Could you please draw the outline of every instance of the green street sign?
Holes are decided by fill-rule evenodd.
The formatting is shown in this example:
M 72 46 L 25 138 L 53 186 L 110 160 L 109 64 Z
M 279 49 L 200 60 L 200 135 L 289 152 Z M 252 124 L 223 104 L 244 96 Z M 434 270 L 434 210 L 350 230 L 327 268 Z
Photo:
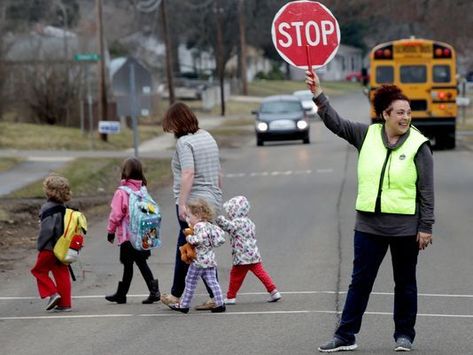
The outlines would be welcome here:
M 100 60 L 100 55 L 96 53 L 80 53 L 75 55 L 74 56 L 74 60 L 77 61 L 83 61 L 96 62 Z

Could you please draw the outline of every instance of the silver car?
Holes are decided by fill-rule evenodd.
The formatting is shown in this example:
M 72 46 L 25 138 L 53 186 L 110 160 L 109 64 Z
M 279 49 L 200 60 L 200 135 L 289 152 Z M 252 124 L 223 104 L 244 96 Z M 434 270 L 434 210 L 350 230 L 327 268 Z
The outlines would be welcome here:
M 317 107 L 313 100 L 312 101 L 313 96 L 312 92 L 309 90 L 300 90 L 293 92 L 294 96 L 298 97 L 307 113 L 311 118 L 316 118 L 317 116 Z
M 256 115 L 255 128 L 256 138 L 258 146 L 262 146 L 265 141 L 284 140 L 296 140 L 301 139 L 305 145 L 310 143 L 310 130 L 309 117 L 300 100 L 296 97 L 292 95 L 277 95 L 267 97 L 262 101 L 259 110 L 251 112 Z

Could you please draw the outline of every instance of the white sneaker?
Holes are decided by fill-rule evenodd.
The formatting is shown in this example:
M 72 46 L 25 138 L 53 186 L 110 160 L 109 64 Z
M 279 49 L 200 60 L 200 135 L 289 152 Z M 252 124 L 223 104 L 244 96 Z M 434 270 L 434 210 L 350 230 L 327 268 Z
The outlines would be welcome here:
M 236 303 L 236 298 L 229 298 L 231 299 L 225 298 L 224 301 L 225 304 L 228 305 L 235 305 Z
M 276 290 L 276 289 L 272 291 L 270 295 L 270 300 L 269 298 L 268 302 L 275 302 L 279 301 L 282 297 L 280 293 Z

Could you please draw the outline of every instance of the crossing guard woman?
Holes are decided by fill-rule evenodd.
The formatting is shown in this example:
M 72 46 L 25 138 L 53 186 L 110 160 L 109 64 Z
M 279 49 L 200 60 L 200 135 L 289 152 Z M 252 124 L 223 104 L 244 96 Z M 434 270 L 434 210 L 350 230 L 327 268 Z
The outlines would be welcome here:
M 394 293 L 394 326 L 395 351 L 410 351 L 415 337 L 415 325 L 417 310 L 416 264 L 419 251 L 425 249 L 432 241 L 432 227 L 434 220 L 433 158 L 428 140 L 414 127 L 410 125 L 411 113 L 409 99 L 395 85 L 383 85 L 376 91 L 373 102 L 377 116 L 382 119 L 383 123 L 369 125 L 342 119 L 330 105 L 327 97 L 323 95 L 318 76 L 307 71 L 306 82 L 313 93 L 318 112 L 327 128 L 356 147 L 359 152 L 358 165 L 358 192 L 356 202 L 356 219 L 354 239 L 354 257 L 352 277 L 340 322 L 332 339 L 318 348 L 319 352 L 331 352 L 357 349 L 355 336 L 360 330 L 362 320 L 379 267 L 388 249 L 391 253 L 395 286 Z

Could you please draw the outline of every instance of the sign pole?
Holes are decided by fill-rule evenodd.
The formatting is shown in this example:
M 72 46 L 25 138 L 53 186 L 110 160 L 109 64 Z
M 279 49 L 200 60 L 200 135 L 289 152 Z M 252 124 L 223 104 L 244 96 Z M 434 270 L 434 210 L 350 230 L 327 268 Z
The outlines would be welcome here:
M 86 75 L 87 87 L 87 98 L 88 108 L 89 128 L 89 135 L 91 147 L 91 149 L 94 149 L 93 130 L 93 115 L 92 102 L 92 98 L 90 86 L 89 69 L 87 65 Z
M 138 129 L 136 107 L 136 103 L 135 72 L 134 63 L 130 63 L 129 70 L 130 93 L 130 110 L 132 118 L 133 133 L 133 137 L 134 153 L 135 157 L 138 158 L 138 139 L 139 141 L 138 133 Z
M 312 78 L 314 78 L 314 74 L 311 62 L 310 53 L 310 46 L 308 45 L 306 45 L 306 51 L 307 61 L 308 71 L 309 71 Z M 315 88 L 313 87 L 316 85 L 310 85 L 310 89 L 312 92 Z

